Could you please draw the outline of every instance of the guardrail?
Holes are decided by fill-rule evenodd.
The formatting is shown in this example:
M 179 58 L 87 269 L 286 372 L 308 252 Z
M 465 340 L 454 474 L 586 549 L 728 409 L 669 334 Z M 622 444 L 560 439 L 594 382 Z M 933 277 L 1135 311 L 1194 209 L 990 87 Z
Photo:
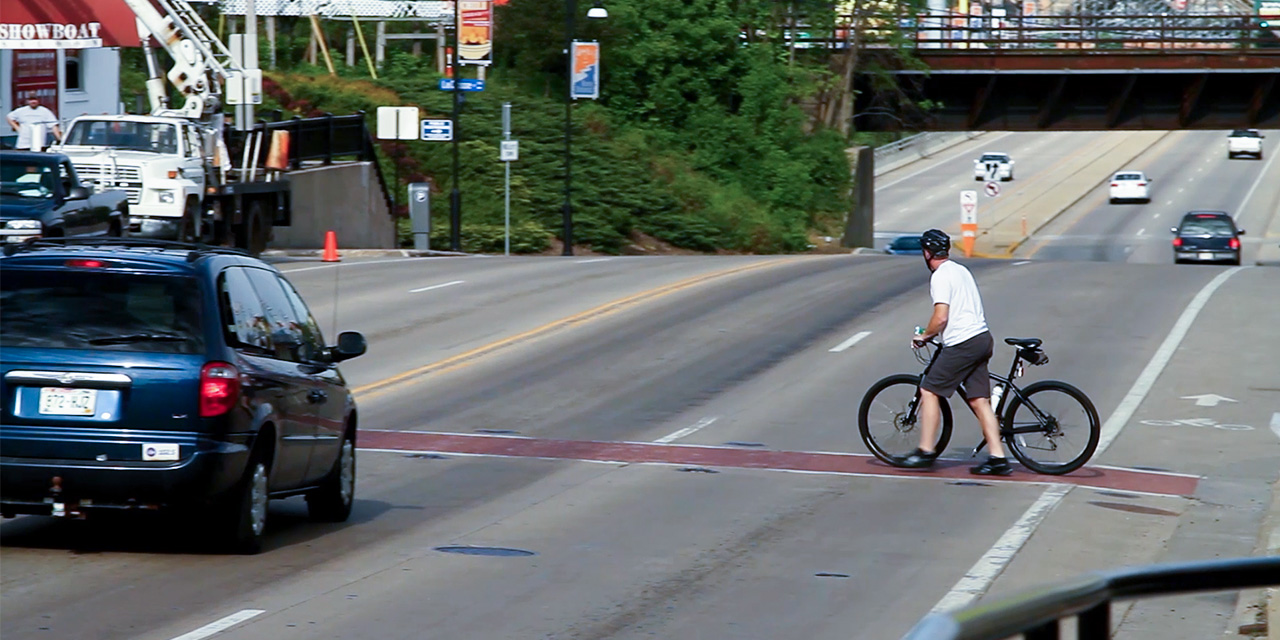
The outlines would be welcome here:
M 1262 17 L 1256 14 L 1195 14 L 1181 13 L 1134 15 L 973 15 L 950 12 L 915 13 L 880 11 L 838 16 L 833 26 L 819 32 L 800 25 L 792 26 L 785 34 L 793 34 L 795 48 L 843 48 L 854 45 L 865 48 L 899 48 L 930 49 L 930 53 L 1017 50 L 1024 53 L 1148 53 L 1157 52 L 1236 53 L 1243 51 L 1280 55 L 1280 16 Z
M 880 175 L 917 159 L 926 158 L 936 152 L 953 146 L 961 142 L 975 138 L 983 132 L 964 132 L 945 131 L 941 132 L 925 132 L 914 134 L 884 145 L 874 148 L 875 166 L 875 175 Z
M 1111 605 L 1114 600 L 1218 590 L 1233 590 L 1280 585 L 1280 556 L 1153 565 L 1090 573 L 1055 585 L 1031 590 L 1002 601 L 971 606 L 952 613 L 930 615 L 919 622 L 902 640 L 1000 640 L 1020 635 L 1029 640 L 1055 640 L 1060 637 L 1061 620 L 1076 617 L 1077 638 L 1081 640 L 1105 640 L 1111 637 Z

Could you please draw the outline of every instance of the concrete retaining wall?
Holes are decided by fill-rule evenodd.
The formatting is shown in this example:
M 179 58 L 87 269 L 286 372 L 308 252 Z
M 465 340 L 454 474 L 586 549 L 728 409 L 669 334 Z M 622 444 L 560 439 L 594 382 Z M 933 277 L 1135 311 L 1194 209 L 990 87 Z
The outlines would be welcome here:
M 360 162 L 290 171 L 292 225 L 274 227 L 274 237 L 269 247 L 275 249 L 315 249 L 323 247 L 326 230 L 335 230 L 339 248 L 362 249 L 390 249 L 396 247 L 396 229 L 373 165 L 369 162 Z

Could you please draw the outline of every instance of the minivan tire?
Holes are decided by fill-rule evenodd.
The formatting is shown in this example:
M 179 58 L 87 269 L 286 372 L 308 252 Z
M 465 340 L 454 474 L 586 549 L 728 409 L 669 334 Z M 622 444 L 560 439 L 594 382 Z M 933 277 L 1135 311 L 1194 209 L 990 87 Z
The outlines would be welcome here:
M 244 476 L 229 496 L 220 515 L 222 535 L 220 542 L 227 551 L 238 554 L 251 555 L 259 553 L 262 549 L 267 518 L 269 475 L 268 462 L 258 455 L 253 455 Z
M 323 522 L 344 522 L 350 517 L 354 501 L 356 462 L 355 440 L 349 435 L 343 439 L 338 458 L 330 472 L 322 481 L 319 487 L 306 494 L 309 515 L 312 520 Z

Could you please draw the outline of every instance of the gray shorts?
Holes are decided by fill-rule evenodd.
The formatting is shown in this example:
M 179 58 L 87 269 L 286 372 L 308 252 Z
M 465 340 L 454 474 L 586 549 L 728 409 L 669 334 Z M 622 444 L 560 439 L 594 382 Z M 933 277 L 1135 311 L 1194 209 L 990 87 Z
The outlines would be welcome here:
M 949 398 L 958 387 L 963 384 L 965 398 L 989 397 L 991 392 L 988 363 L 993 354 L 993 338 L 989 332 L 984 332 L 959 344 L 943 348 L 922 382 L 921 387 L 943 398 Z

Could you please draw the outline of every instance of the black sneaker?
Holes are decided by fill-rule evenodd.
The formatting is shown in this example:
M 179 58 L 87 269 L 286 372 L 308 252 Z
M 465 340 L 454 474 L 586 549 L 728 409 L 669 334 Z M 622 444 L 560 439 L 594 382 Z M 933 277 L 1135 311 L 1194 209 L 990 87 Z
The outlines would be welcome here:
M 933 465 L 938 456 L 937 452 L 926 452 L 918 448 L 906 457 L 899 460 L 898 466 L 909 468 L 927 468 Z
M 989 475 L 1006 476 L 1011 475 L 1013 471 L 1006 458 L 999 458 L 991 456 L 984 463 L 970 468 L 971 473 L 977 475 Z

